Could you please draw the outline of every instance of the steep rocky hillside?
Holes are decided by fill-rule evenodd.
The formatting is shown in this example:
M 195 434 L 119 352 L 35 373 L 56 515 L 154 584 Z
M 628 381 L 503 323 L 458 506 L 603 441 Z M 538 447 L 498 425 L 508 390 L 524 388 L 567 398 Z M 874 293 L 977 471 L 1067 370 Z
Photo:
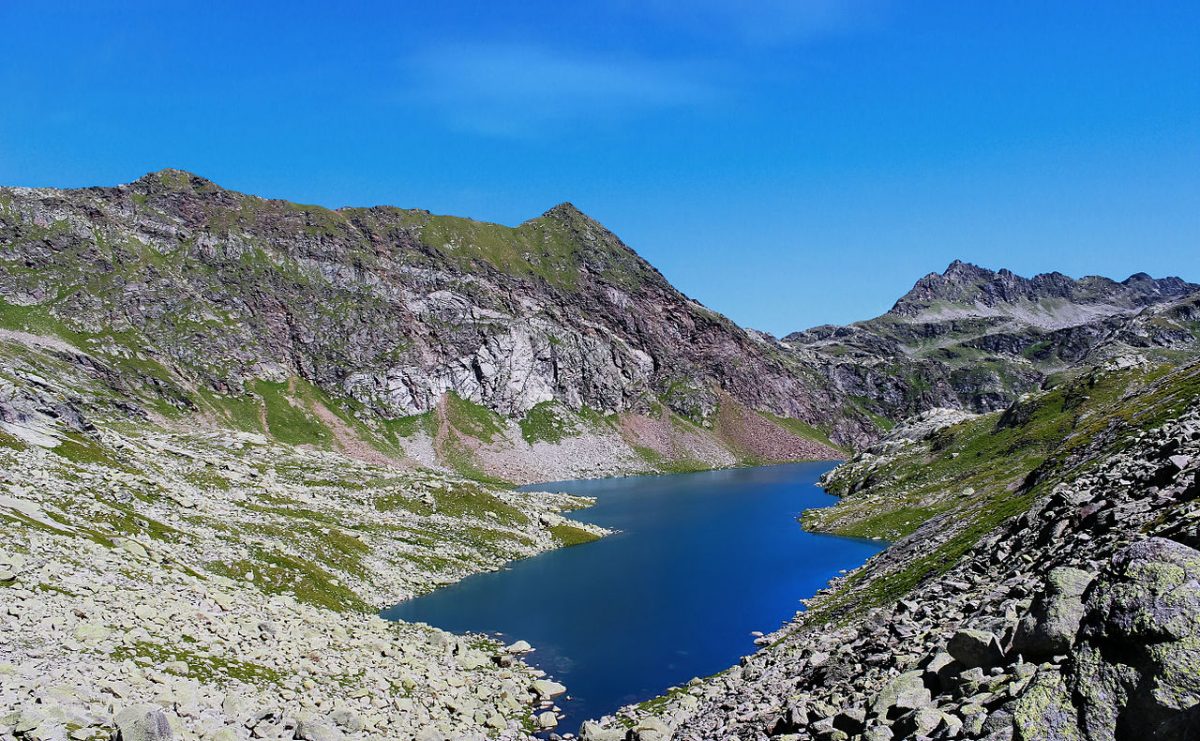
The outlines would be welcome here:
M 399 470 L 388 460 L 369 462 L 315 446 L 291 445 L 255 432 L 145 422 L 119 413 L 72 418 L 73 409 L 105 410 L 100 398 L 123 404 L 122 377 L 63 341 L 11 332 L 0 337 L 7 353 L 0 393 L 7 410 L 24 410 L 21 419 L 5 418 L 0 437 L 0 732 L 0 739 L 109 739 L 117 729 L 127 739 L 176 737 L 224 740 L 251 738 L 526 738 L 535 711 L 561 689 L 482 636 L 454 636 L 423 626 L 383 621 L 376 611 L 397 601 L 549 549 L 595 540 L 605 531 L 566 519 L 561 512 L 587 505 L 591 500 L 544 493 L 525 493 L 428 470 Z M 263 411 L 277 421 L 276 430 L 298 435 L 307 422 L 282 405 Z
M 672 470 L 839 455 L 836 445 L 872 439 L 876 426 L 868 416 L 837 402 L 824 378 L 799 365 L 786 351 L 684 297 L 614 235 L 567 203 L 514 228 L 392 207 L 327 209 L 237 194 L 191 174 L 166 169 L 125 186 L 74 191 L 0 188 L 0 322 L 10 347 L 16 337 L 71 356 L 107 389 L 89 398 L 67 397 L 54 402 L 59 422 L 69 420 L 78 432 L 90 417 L 117 411 L 128 419 L 208 424 L 268 434 L 280 441 L 447 468 L 479 478 L 523 481 L 646 470 Z M 31 411 L 6 403 L 0 417 L 14 423 L 28 420 Z M 17 377 L 7 378 L 26 397 L 40 393 Z
M 736 667 L 584 729 L 587 741 L 623 738 L 630 726 L 636 739 L 852 739 L 949 738 L 1045 740 L 1184 739 L 1200 735 L 1200 413 L 1200 364 L 1096 369 L 998 412 L 964 419 L 961 413 L 930 414 L 830 473 L 827 484 L 843 498 L 835 508 L 807 513 L 806 525 L 829 532 L 896 539 L 891 547 L 817 596 L 793 623 L 762 641 L 769 645 Z
M 1200 348 L 1200 287 L 1175 278 L 1155 279 L 1140 273 L 1120 282 L 1096 276 L 1074 280 L 1057 272 L 1026 279 L 1003 269 L 997 272 L 956 261 L 944 273 L 925 276 L 882 317 L 842 327 L 824 326 L 786 336 L 784 342 L 813 365 L 818 365 L 839 390 L 869 410 L 896 420 L 936 407 L 955 407 L 979 413 L 1004 408 L 1023 393 L 1040 388 L 1049 377 L 1121 357 L 1173 362 L 1193 356 Z

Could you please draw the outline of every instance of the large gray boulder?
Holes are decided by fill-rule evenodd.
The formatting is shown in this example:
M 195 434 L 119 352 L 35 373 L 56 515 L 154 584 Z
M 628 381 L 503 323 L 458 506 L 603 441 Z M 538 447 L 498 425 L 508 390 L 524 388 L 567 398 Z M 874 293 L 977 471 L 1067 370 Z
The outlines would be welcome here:
M 305 741 L 342 741 L 345 737 L 341 730 L 331 723 L 315 719 L 302 719 L 296 729 L 295 738 Z
M 594 721 L 586 721 L 580 726 L 579 737 L 582 741 L 623 741 L 626 737 L 626 731 L 622 728 L 606 728 Z
M 869 710 L 872 716 L 893 720 L 912 710 L 933 706 L 931 694 L 924 684 L 922 671 L 912 671 L 900 675 L 888 682 L 870 704 Z
M 1051 668 L 1039 672 L 1012 705 L 1012 715 L 1015 739 L 1019 741 L 1082 741 L 1083 737 L 1078 725 L 1078 712 L 1073 706 L 1071 693 L 1062 674 Z
M 970 629 L 960 629 L 952 636 L 947 645 L 946 651 L 965 668 L 989 667 L 994 666 L 1001 662 L 1004 658 L 1002 649 L 996 636 L 992 632 Z
M 1179 739 L 1200 737 L 1200 552 L 1177 542 L 1161 538 L 1151 538 L 1129 546 L 1117 553 L 1096 587 L 1089 594 L 1075 658 L 1074 692 L 1079 701 L 1081 723 L 1087 737 L 1098 741 L 1110 739 Z
M 117 713 L 114 719 L 118 730 L 118 741 L 167 741 L 175 737 L 167 716 L 159 706 L 147 704 L 129 706 Z
M 1081 622 L 1085 613 L 1083 598 L 1085 591 L 1095 578 L 1094 574 L 1072 567 L 1062 567 L 1051 570 L 1047 578 L 1045 591 L 1036 598 L 1029 612 L 1020 622 L 1013 641 L 1012 651 L 1028 659 L 1038 660 L 1052 656 L 1066 654 L 1073 645 Z

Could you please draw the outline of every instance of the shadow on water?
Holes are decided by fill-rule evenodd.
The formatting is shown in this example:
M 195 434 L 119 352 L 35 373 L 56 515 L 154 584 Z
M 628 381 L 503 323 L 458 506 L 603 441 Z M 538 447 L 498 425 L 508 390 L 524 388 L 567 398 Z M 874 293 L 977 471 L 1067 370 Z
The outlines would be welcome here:
M 526 659 L 568 687 L 570 700 L 561 699 L 561 731 L 574 730 L 583 720 L 611 713 L 624 704 L 645 700 L 694 677 L 718 673 L 754 650 L 752 631 L 772 632 L 801 608 L 799 599 L 811 596 L 841 570 L 855 568 L 884 547 L 882 543 L 803 532 L 796 519 L 804 509 L 831 505 L 835 500 L 815 483 L 834 463 L 820 462 L 662 476 L 560 482 L 524 487 L 531 491 L 559 491 L 598 498 L 594 507 L 572 513 L 571 517 L 622 531 L 597 542 L 561 549 L 511 563 L 504 571 L 481 574 L 383 611 L 385 618 L 425 622 L 453 632 L 501 633 L 507 641 L 526 639 L 538 649 Z

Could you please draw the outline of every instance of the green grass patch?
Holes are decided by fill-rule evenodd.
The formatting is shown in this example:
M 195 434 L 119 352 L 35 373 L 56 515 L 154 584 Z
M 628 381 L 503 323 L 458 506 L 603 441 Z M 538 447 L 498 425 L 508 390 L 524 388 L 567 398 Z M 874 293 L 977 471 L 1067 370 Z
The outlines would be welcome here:
M 96 464 L 128 471 L 128 467 L 119 462 L 110 451 L 98 442 L 81 434 L 71 432 L 65 435 L 57 446 L 50 449 L 56 454 L 74 463 L 81 464 Z
M 538 442 L 560 443 L 563 439 L 577 435 L 579 431 L 578 425 L 568 417 L 556 402 L 546 401 L 538 404 L 528 411 L 519 423 L 523 438 L 530 444 Z
M 247 572 L 254 572 L 255 578 L 254 583 L 267 594 L 289 594 L 301 602 L 340 612 L 366 612 L 371 608 L 356 594 L 344 585 L 332 574 L 312 561 L 280 552 L 255 547 L 253 551 L 253 557 L 229 563 L 213 562 L 207 565 L 208 571 L 241 581 Z
M 503 432 L 505 426 L 501 416 L 483 406 L 462 398 L 454 392 L 448 392 L 446 396 L 446 412 L 449 423 L 457 430 L 478 440 L 489 443 L 493 441 L 495 436 Z
M 563 547 L 578 545 L 595 541 L 602 537 L 587 530 L 573 526 L 569 524 L 560 524 L 550 526 L 548 530 L 557 542 Z
M 0 430 L 0 448 L 5 448 L 15 450 L 23 450 L 27 447 L 25 442 L 19 438 L 1 429 Z
M 203 403 L 218 414 L 222 421 L 231 428 L 241 431 L 255 433 L 265 433 L 262 423 L 264 412 L 261 398 L 253 394 L 237 396 L 219 394 L 206 390 L 202 390 L 197 394 Z
M 650 465 L 653 471 L 660 473 L 688 473 L 711 470 L 712 466 L 702 461 L 691 459 L 675 459 L 666 457 L 653 448 L 633 445 L 634 451 Z
M 457 518 L 468 516 L 475 518 L 489 518 L 494 515 L 496 521 L 507 525 L 520 526 L 528 524 L 528 517 L 517 508 L 500 499 L 479 486 L 467 483 L 455 484 L 450 490 L 440 490 L 433 492 L 437 504 L 436 508 L 438 513 Z
M 435 436 L 437 431 L 437 419 L 433 410 L 420 414 L 407 416 L 383 421 L 384 428 L 397 438 L 411 438 L 423 432 L 431 438 Z
M 799 437 L 820 443 L 835 450 L 844 450 L 831 441 L 827 432 L 799 419 L 777 415 L 760 410 L 759 414 L 773 423 Z
M 296 445 L 305 444 L 320 448 L 330 448 L 335 439 L 331 431 L 308 409 L 301 406 L 288 392 L 288 383 L 259 380 L 253 384 L 253 389 L 263 401 L 268 429 L 272 437 L 286 443 Z
M 160 668 L 168 662 L 183 661 L 189 666 L 187 676 L 204 683 L 223 683 L 231 681 L 239 681 L 250 685 L 279 684 L 284 677 L 277 670 L 256 663 L 230 658 L 199 653 L 178 647 L 172 647 L 144 640 L 137 640 L 130 645 L 118 647 L 111 655 L 114 660 L 121 661 L 128 659 L 141 666 Z

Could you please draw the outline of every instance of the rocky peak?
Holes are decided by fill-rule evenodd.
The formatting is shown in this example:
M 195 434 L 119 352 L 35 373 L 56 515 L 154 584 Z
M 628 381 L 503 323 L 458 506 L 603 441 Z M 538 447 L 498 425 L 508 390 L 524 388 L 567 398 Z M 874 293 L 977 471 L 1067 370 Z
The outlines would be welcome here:
M 1141 272 L 1119 283 L 1104 277 L 1090 276 L 1076 280 L 1058 272 L 1043 273 L 1027 279 L 1007 269 L 994 271 L 955 259 L 942 274 L 932 273 L 922 278 L 888 312 L 889 316 L 921 320 L 997 316 L 1018 313 L 1025 314 L 1031 309 L 1044 311 L 1048 304 L 1069 303 L 1108 308 L 1100 313 L 1111 315 L 1126 313 L 1136 308 L 1181 297 L 1200 288 L 1175 277 L 1156 279 Z
M 150 195 L 167 192 L 216 193 L 223 191 L 221 187 L 209 180 L 193 173 L 184 170 L 172 168 L 165 168 L 156 171 L 150 172 L 126 186 L 136 192 Z
M 582 219 L 596 223 L 593 219 L 587 215 L 572 203 L 568 201 L 564 201 L 547 210 L 543 213 L 541 218 L 556 219 L 567 221 Z

